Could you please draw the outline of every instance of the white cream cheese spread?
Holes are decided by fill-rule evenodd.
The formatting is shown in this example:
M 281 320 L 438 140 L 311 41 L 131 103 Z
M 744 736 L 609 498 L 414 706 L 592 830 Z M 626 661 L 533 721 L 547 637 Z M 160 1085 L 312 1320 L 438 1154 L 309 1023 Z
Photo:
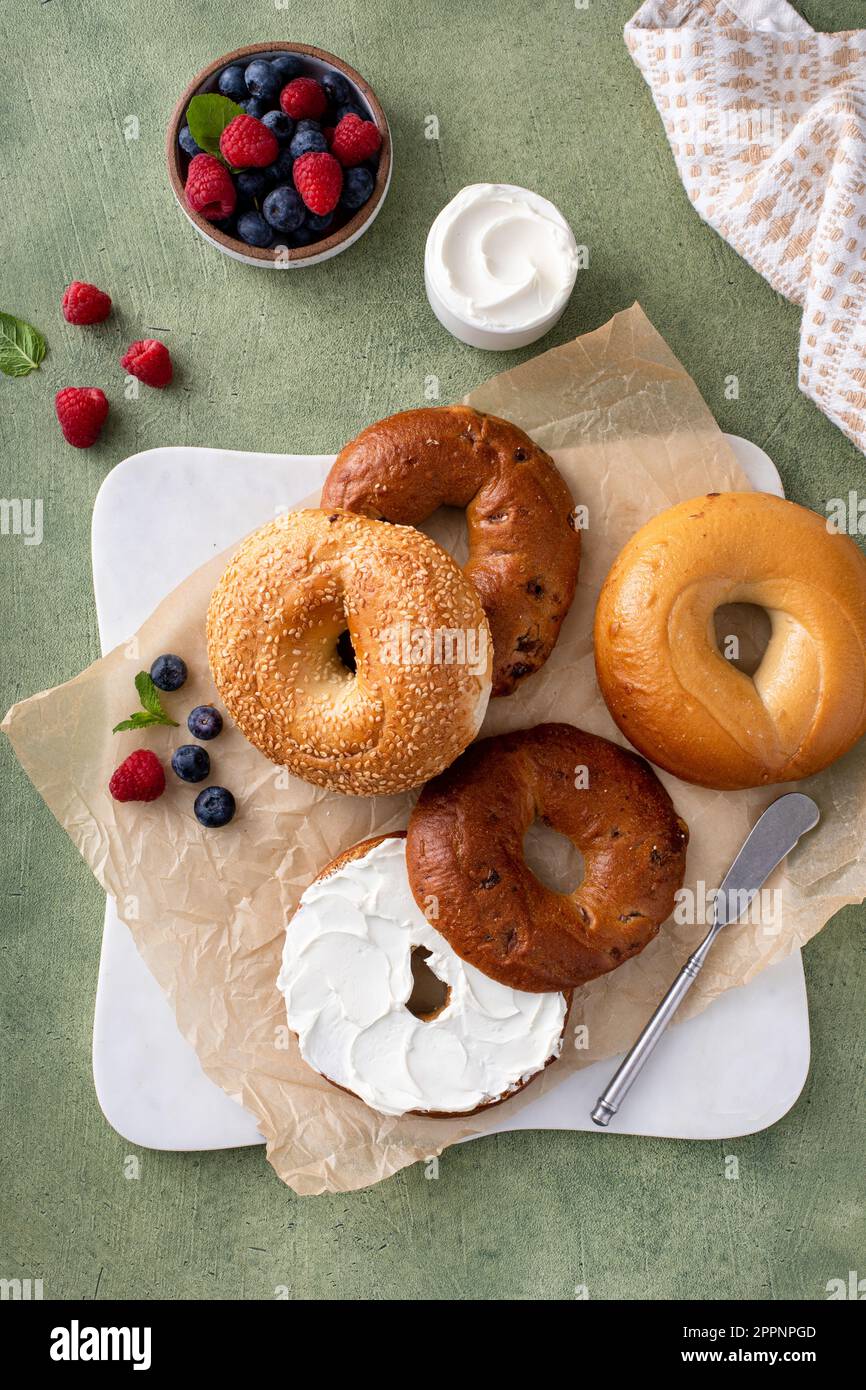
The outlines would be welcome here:
M 437 216 L 428 235 L 425 264 L 430 281 L 444 305 L 461 320 L 476 327 L 498 330 L 525 330 L 559 313 L 573 290 L 578 267 L 577 245 L 569 225 L 552 203 L 527 189 L 512 185 L 477 184 L 464 187 Z
M 289 1027 L 298 1035 L 302 1057 L 320 1074 L 357 1095 L 378 1112 L 397 1116 L 412 1110 L 465 1113 L 512 1090 L 560 1054 L 567 1004 L 563 994 L 520 992 L 492 980 L 461 959 L 417 907 L 408 882 L 404 839 L 389 838 L 308 888 L 288 926 L 278 987 L 285 996 Z M 425 1021 L 405 1007 L 413 991 L 412 947 L 428 950 L 427 966 L 449 989 L 448 1001 L 439 1013 Z

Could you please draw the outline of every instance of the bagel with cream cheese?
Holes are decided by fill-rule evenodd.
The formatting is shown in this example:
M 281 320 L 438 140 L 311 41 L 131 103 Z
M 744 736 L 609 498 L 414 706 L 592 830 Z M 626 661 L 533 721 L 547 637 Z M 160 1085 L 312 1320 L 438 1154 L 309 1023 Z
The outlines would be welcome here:
M 561 1053 L 570 998 L 560 992 L 527 994 L 499 984 L 465 964 L 414 901 L 406 873 L 405 837 L 401 834 L 374 838 L 356 845 L 326 866 L 306 891 L 288 925 L 278 985 L 285 997 L 288 1023 L 308 1064 L 333 1084 L 358 1096 L 374 1109 L 391 1116 L 412 1113 L 438 1118 L 475 1113 L 514 1095 Z M 429 1012 L 411 1007 L 416 993 L 412 978 L 418 953 L 445 988 L 443 1002 Z

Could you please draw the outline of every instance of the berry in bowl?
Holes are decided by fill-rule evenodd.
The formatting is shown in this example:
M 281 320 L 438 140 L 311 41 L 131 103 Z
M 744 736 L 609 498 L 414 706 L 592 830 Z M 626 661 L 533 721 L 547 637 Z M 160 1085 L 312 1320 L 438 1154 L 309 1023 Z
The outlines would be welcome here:
M 334 256 L 355 242 L 372 223 L 388 191 L 391 172 L 391 143 L 388 123 L 377 97 L 365 80 L 342 60 L 319 49 L 298 44 L 253 45 L 220 58 L 197 75 L 178 103 L 168 127 L 167 158 L 170 181 L 179 205 L 201 236 L 226 254 L 250 264 L 277 268 L 307 266 Z

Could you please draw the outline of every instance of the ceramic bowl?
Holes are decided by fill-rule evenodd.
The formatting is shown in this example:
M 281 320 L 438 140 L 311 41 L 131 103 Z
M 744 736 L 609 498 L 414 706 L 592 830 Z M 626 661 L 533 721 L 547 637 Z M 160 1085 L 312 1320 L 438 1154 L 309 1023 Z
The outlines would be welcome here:
M 181 210 L 203 238 L 224 254 L 249 265 L 279 269 L 311 266 L 339 254 L 359 239 L 373 222 L 383 203 L 390 184 L 392 164 L 392 148 L 389 126 L 382 107 L 374 91 L 360 74 L 338 57 L 318 48 L 291 42 L 248 45 L 222 56 L 200 71 L 187 87 L 174 110 L 167 129 L 166 154 L 170 183 Z M 184 185 L 190 157 L 178 145 L 178 134 L 185 121 L 187 107 L 193 96 L 217 90 L 217 80 L 223 68 L 235 63 L 247 64 L 255 57 L 275 57 L 286 51 L 304 57 L 306 74 L 317 78 L 333 70 L 343 75 L 352 87 L 355 102 L 377 125 L 383 137 L 373 192 L 367 202 L 354 214 L 348 215 L 325 237 L 306 246 L 257 248 L 227 234 L 188 207 L 184 194 Z

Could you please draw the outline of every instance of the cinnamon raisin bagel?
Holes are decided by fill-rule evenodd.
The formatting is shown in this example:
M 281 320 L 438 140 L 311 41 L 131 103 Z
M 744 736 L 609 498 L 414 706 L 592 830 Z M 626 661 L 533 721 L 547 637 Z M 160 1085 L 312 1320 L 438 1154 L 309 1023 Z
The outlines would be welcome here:
M 380 836 L 357 844 L 327 865 L 305 892 L 287 930 L 278 987 L 286 1000 L 287 1020 L 306 1062 L 333 1084 L 358 1096 L 374 1109 L 387 1114 L 423 1114 L 434 1118 L 474 1113 L 514 1095 L 560 1054 L 570 999 L 562 993 L 526 994 L 489 980 L 461 960 L 414 902 L 407 879 L 404 836 Z M 419 956 L 441 987 L 442 1000 L 420 999 L 415 972 Z
M 461 406 L 409 410 L 369 426 L 339 453 L 323 488 L 322 504 L 405 525 L 418 525 L 442 505 L 465 509 L 470 553 L 463 572 L 478 591 L 490 625 L 494 648 L 493 695 L 510 695 L 519 681 L 541 668 L 552 650 L 575 593 L 580 557 L 580 536 L 574 525 L 572 496 L 550 457 L 517 427 L 507 421 Z
M 660 782 L 644 760 L 612 743 L 566 724 L 547 724 L 474 743 L 456 763 L 424 788 L 408 823 L 407 860 L 410 883 L 419 907 L 435 906 L 435 925 L 460 956 L 494 979 L 522 991 L 568 990 L 612 969 L 644 949 L 674 908 L 675 893 L 683 884 L 688 831 Z M 576 891 L 567 895 L 551 891 L 529 870 L 523 855 L 523 836 L 537 817 L 570 839 L 583 855 L 586 875 Z
M 475 735 L 483 719 L 490 691 L 491 648 L 489 629 L 477 594 L 445 551 L 421 533 L 340 511 L 292 511 L 259 529 L 244 541 L 213 593 L 206 622 L 209 660 L 218 690 L 239 730 L 270 759 L 316 785 L 355 795 L 393 794 L 419 785 L 451 762 Z
M 634 535 L 617 558 L 602 588 L 595 617 L 595 657 L 599 684 L 609 710 L 624 735 L 649 759 L 686 781 L 718 789 L 744 788 L 808 777 L 838 758 L 866 731 L 866 559 L 851 538 L 829 532 L 825 517 L 771 494 L 731 492 L 694 498 L 658 514 Z M 767 610 L 772 625 L 769 643 L 753 678 L 738 670 L 717 648 L 713 618 L 718 607 L 734 603 L 754 604 Z

